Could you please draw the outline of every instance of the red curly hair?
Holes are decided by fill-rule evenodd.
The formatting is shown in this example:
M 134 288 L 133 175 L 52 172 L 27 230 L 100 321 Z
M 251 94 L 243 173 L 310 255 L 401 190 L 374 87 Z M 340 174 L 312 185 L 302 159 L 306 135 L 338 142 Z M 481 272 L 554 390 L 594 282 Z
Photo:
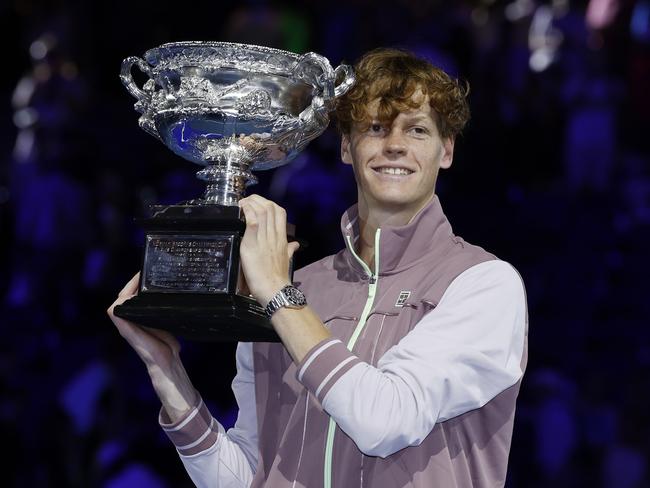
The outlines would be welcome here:
M 339 130 L 344 134 L 349 134 L 353 124 L 357 123 L 367 127 L 373 120 L 366 107 L 373 101 L 379 99 L 378 112 L 379 121 L 383 123 L 391 123 L 400 112 L 417 108 L 421 102 L 412 96 L 420 89 L 428 99 L 437 116 L 437 127 L 441 137 L 456 137 L 463 129 L 470 117 L 469 107 L 467 100 L 470 86 L 466 83 L 462 84 L 429 62 L 406 51 L 389 48 L 379 48 L 368 53 L 361 57 L 354 67 L 356 80 L 352 88 L 337 101 L 336 114 Z

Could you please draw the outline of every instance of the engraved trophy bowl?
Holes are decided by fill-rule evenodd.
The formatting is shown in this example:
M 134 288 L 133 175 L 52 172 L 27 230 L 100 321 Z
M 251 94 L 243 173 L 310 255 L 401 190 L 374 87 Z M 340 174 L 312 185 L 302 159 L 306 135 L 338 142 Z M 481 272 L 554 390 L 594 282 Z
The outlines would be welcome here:
M 238 249 L 245 227 L 237 205 L 247 187 L 257 181 L 252 171 L 271 169 L 288 163 L 298 155 L 309 142 L 325 130 L 336 98 L 347 92 L 355 81 L 351 66 L 341 65 L 334 70 L 327 59 L 315 53 L 297 54 L 267 47 L 221 42 L 178 42 L 165 44 L 146 52 L 142 58 L 132 56 L 123 60 L 120 77 L 128 92 L 137 99 L 134 108 L 140 113 L 139 126 L 180 156 L 203 167 L 196 174 L 207 186 L 203 197 L 176 205 L 151 207 L 151 216 L 141 221 L 146 233 L 139 294 L 115 309 L 115 314 L 143 325 L 169 330 L 190 338 L 210 340 L 278 341 L 277 337 L 261 306 L 249 295 L 241 273 Z M 133 79 L 132 69 L 135 64 L 149 79 L 139 87 Z

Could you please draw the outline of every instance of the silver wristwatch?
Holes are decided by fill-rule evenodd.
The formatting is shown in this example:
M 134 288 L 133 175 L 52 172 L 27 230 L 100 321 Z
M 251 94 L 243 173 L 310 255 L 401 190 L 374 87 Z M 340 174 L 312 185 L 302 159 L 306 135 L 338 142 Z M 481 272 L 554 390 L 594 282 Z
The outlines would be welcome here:
M 278 291 L 265 307 L 265 311 L 268 318 L 269 318 L 279 309 L 283 307 L 298 309 L 302 308 L 307 305 L 306 297 L 299 289 L 291 285 L 288 285 L 283 287 L 280 291 Z

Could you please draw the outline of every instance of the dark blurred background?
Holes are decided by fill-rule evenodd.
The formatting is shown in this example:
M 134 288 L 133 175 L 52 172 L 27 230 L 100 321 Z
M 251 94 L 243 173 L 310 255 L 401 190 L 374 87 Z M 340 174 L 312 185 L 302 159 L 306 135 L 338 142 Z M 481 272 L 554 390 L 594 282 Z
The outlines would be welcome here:
M 121 60 L 168 41 L 217 40 L 265 44 L 301 53 L 313 50 L 328 57 L 333 65 L 353 61 L 366 50 L 381 46 L 406 47 L 471 84 L 472 121 L 458 142 L 454 166 L 439 177 L 438 194 L 457 233 L 516 265 L 526 281 L 530 312 L 530 360 L 518 405 L 508 487 L 650 487 L 650 344 L 647 276 L 650 271 L 650 0 L 475 0 L 471 1 L 341 0 L 308 4 L 262 1 L 218 2 L 74 2 L 38 0 L 8 0 L 0 5 L 0 31 L 3 35 L 0 118 L 0 433 L 5 449 L 2 487 L 191 487 L 174 449 L 157 427 L 158 404 L 143 367 L 105 315 L 105 310 L 139 266 L 143 234 L 133 222 L 152 203 L 174 203 L 201 195 L 203 186 L 193 175 L 198 168 L 176 156 L 138 127 L 132 99 L 118 79 Z M 301 266 L 343 247 L 338 230 L 340 215 L 357 197 L 351 171 L 339 162 L 338 135 L 331 128 L 290 165 L 262 174 L 255 191 L 282 204 L 310 247 L 297 255 Z M 234 374 L 234 344 L 183 343 L 185 365 L 216 417 L 230 427 L 236 414 L 229 384 Z

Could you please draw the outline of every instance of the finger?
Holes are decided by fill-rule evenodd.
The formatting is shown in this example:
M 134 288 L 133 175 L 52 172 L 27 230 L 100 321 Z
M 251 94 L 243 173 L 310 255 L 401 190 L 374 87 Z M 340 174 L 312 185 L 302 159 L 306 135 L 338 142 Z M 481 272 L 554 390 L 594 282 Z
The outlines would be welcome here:
M 252 235 L 257 233 L 258 226 L 259 224 L 257 215 L 255 209 L 249 201 L 245 201 L 241 200 L 240 203 L 240 207 L 245 216 L 246 226 L 245 237 L 248 233 L 249 239 Z
M 262 223 L 264 214 L 263 208 L 264 209 L 263 203 L 266 199 L 263 199 L 257 195 L 251 195 L 239 201 L 240 208 L 244 211 L 244 214 L 248 225 L 250 219 L 255 225 L 256 223 L 259 227 Z
M 107 312 L 113 321 L 118 318 L 114 314 L 114 308 L 118 305 L 120 305 L 130 298 L 137 294 L 137 290 L 139 282 L 140 273 L 139 272 L 131 278 L 131 279 L 123 288 L 119 293 L 118 296 L 111 306 L 108 308 Z
M 270 244 L 276 243 L 282 246 L 286 245 L 286 210 L 272 201 L 257 195 L 252 195 L 249 197 L 252 204 L 255 205 L 259 212 L 263 212 L 265 225 L 266 234 Z
M 264 237 L 267 241 L 267 246 L 273 237 L 272 232 L 275 227 L 275 216 L 273 213 L 273 202 L 265 198 L 258 195 L 251 195 L 250 203 L 255 207 L 255 211 L 259 218 L 260 232 L 264 232 Z
M 245 200 L 253 202 L 258 202 L 256 203 L 262 204 L 265 202 L 269 202 L 269 200 L 257 194 L 252 194 L 247 197 L 246 197 L 241 201 Z
M 267 200 L 266 202 L 263 202 L 266 219 L 266 224 L 265 229 L 266 233 L 266 237 L 269 245 L 275 245 L 278 241 L 278 236 L 276 230 L 277 225 L 276 223 L 278 215 L 277 214 L 277 209 L 279 208 L 276 204 L 272 202 Z
M 139 285 L 140 272 L 137 272 L 131 279 L 123 288 L 118 294 L 118 297 L 122 297 L 125 296 L 129 297 L 134 295 L 137 293 L 138 283 Z
M 115 307 L 125 302 L 129 297 L 128 295 L 118 296 L 118 297 L 111 305 L 107 310 L 107 313 L 115 325 L 120 328 L 122 323 L 130 324 L 130 322 L 115 315 L 114 312 Z
M 263 226 L 259 226 L 265 233 L 267 241 L 267 245 L 273 245 L 278 243 L 282 244 L 281 237 L 285 235 L 286 230 L 281 231 L 278 237 L 278 219 L 283 218 L 284 210 L 272 201 L 257 195 L 251 195 L 251 201 L 262 215 Z M 286 214 L 283 219 L 286 221 Z
M 287 240 L 287 217 L 286 210 L 279 205 L 275 205 L 275 232 L 277 236 L 278 243 L 283 246 L 286 246 Z
M 300 246 L 299 242 L 295 241 L 289 243 L 287 247 L 288 257 L 290 259 L 293 257 L 294 253 L 298 250 Z
M 145 364 L 149 365 L 155 363 L 155 348 L 152 349 L 152 335 L 157 338 L 159 337 L 150 331 L 129 321 L 113 315 L 113 309 L 117 304 L 117 300 L 109 310 L 109 314 L 113 323 L 120 334 Z M 174 350 L 178 352 L 180 347 Z M 171 348 L 171 343 L 168 342 Z
M 274 216 L 272 208 L 273 204 L 272 202 L 257 195 L 251 195 L 248 199 L 247 206 L 250 206 L 254 211 L 257 222 L 258 231 L 257 232 L 258 244 L 263 244 L 266 248 L 272 242 L 273 236 L 270 230 L 274 231 Z
M 252 194 L 242 199 L 239 202 L 240 204 L 249 205 L 259 209 L 263 207 L 266 202 L 270 201 L 256 194 Z
M 107 313 L 119 332 L 129 343 L 133 343 L 134 339 L 138 335 L 139 327 L 122 318 L 118 317 L 114 314 L 115 307 L 122 304 L 127 300 L 137 294 L 138 284 L 139 284 L 140 272 L 138 272 L 132 277 L 118 294 L 118 296 L 108 309 Z
M 137 351 L 137 346 L 142 340 L 142 335 L 144 332 L 141 328 L 125 319 L 119 317 L 114 314 L 114 308 L 123 302 L 123 299 L 118 298 L 109 308 L 107 311 L 108 315 L 122 337 Z

